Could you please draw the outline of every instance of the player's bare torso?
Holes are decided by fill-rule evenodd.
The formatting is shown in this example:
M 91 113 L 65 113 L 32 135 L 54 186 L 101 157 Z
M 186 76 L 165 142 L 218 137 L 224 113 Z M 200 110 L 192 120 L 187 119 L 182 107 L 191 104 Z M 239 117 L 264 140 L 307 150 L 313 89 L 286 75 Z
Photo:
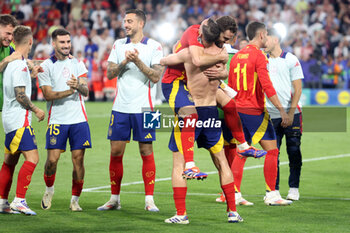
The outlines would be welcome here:
M 187 85 L 192 97 L 194 102 L 196 106 L 216 106 L 216 93 L 218 89 L 219 81 L 217 80 L 209 80 L 207 76 L 202 72 L 211 67 L 204 67 L 200 68 L 195 66 L 192 63 L 189 55 L 184 64 L 185 65 L 186 73 L 188 78 Z M 203 49 L 206 53 L 215 55 L 219 53 L 221 49 L 214 45 L 211 46 L 211 47 Z M 224 65 L 221 63 L 214 65 L 219 67 Z

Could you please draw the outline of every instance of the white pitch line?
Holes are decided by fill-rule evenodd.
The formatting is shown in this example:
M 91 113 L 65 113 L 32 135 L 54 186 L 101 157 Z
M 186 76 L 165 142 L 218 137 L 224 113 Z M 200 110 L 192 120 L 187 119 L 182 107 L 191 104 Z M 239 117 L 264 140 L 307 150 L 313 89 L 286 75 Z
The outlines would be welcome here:
M 302 199 L 306 199 L 325 200 L 335 200 L 346 201 L 350 201 L 350 198 L 341 197 L 339 198 L 322 197 L 318 197 L 306 196 L 303 195 Z M 221 194 L 217 193 L 188 193 L 185 195 L 190 196 L 217 196 Z M 144 192 L 128 191 L 121 191 L 121 193 L 126 194 L 138 194 L 142 195 L 146 194 Z M 173 195 L 173 193 L 167 192 L 154 192 L 155 195 Z M 243 196 L 248 197 L 264 197 L 264 195 L 246 195 L 246 194 Z M 110 192 L 110 190 L 101 190 L 99 191 L 93 191 L 96 192 L 100 193 L 105 192 Z
M 350 157 L 350 154 L 342 154 L 338 155 L 328 156 L 320 157 L 316 158 L 306 159 L 302 161 L 303 163 L 308 162 L 319 161 L 324 160 L 335 159 L 339 158 Z M 91 188 L 84 189 L 81 191 L 86 192 L 110 192 L 110 190 L 102 191 L 96 191 L 98 190 L 108 188 L 110 188 L 110 185 L 106 186 L 103 186 Z M 128 186 L 138 184 L 143 184 L 143 181 L 135 181 L 137 182 L 133 182 L 125 183 L 121 184 L 121 186 Z M 244 170 L 249 170 L 254 169 L 261 168 L 264 166 L 262 165 L 257 165 L 253 166 L 245 167 Z M 171 180 L 171 177 L 166 177 L 168 178 L 161 178 L 154 180 L 157 182 L 162 181 L 166 181 Z M 280 162 L 280 166 L 281 166 L 289 164 L 289 162 L 287 161 L 285 162 Z M 212 172 L 207 172 L 207 174 L 215 174 L 218 172 L 216 171 L 210 171 Z

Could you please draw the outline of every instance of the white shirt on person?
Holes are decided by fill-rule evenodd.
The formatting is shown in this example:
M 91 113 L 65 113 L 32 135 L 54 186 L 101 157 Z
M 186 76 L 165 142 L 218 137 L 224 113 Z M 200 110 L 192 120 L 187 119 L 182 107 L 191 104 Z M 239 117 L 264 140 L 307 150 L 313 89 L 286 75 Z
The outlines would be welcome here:
M 289 111 L 294 93 L 294 89 L 292 83 L 293 81 L 304 78 L 302 69 L 299 61 L 297 57 L 291 53 L 283 51 L 279 57 L 275 58 L 269 57 L 269 63 L 268 67 L 270 78 L 276 91 L 278 98 L 287 113 Z M 266 106 L 270 115 L 271 119 L 277 118 L 281 118 L 279 111 L 275 108 L 273 104 L 266 97 Z M 300 99 L 294 114 L 301 113 L 301 104 Z
M 41 65 L 43 68 L 44 72 L 38 74 L 39 84 L 40 87 L 45 86 L 51 86 L 53 91 L 57 91 L 57 92 L 69 90 L 70 88 L 66 83 L 71 77 L 73 74 L 76 78 L 81 77 L 86 77 L 87 70 L 83 62 L 79 61 L 75 58 L 67 58 L 64 60 L 58 60 L 55 55 L 54 55 L 44 61 Z M 75 91 L 73 94 L 67 97 L 47 102 L 48 120 L 48 124 L 75 124 L 87 121 L 87 117 L 85 108 L 84 99 L 78 91 Z
M 117 82 L 117 91 L 112 110 L 124 113 L 142 113 L 144 107 L 153 109 L 153 105 L 156 94 L 156 85 L 146 77 L 133 62 L 129 62 L 119 76 Z M 156 64 L 160 64 L 160 60 L 163 56 L 163 52 L 162 47 L 159 42 L 156 41 L 145 37 L 139 43 L 135 44 L 131 42 L 129 38 L 125 38 L 116 40 L 112 48 L 112 50 L 107 61 L 119 64 L 125 59 L 125 52 L 128 51 L 138 50 L 139 54 L 138 56 L 146 66 L 151 67 Z
M 9 63 L 6 68 L 3 75 L 3 89 L 4 103 L 2 113 L 2 119 L 4 130 L 6 134 L 23 127 L 31 125 L 31 120 L 32 116 L 31 111 L 23 108 L 20 103 L 16 100 L 15 87 L 25 87 L 25 92 L 26 96 L 30 99 L 32 90 L 32 81 L 30 76 L 29 69 L 27 66 L 26 62 L 23 58 L 22 60 L 16 60 Z

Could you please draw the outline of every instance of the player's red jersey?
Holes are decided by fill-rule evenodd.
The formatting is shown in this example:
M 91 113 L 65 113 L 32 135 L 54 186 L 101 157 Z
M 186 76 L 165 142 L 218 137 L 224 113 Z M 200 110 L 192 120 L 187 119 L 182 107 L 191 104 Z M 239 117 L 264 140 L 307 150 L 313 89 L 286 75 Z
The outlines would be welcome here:
M 198 32 L 200 25 L 192 25 L 184 32 L 180 40 L 175 46 L 175 54 L 183 49 L 193 45 L 197 46 L 204 47 L 198 40 L 199 33 Z M 172 66 L 168 66 L 164 74 L 162 81 L 164 83 L 172 83 L 175 79 L 179 78 L 184 79 L 185 77 L 185 69 L 183 64 L 179 64 L 181 65 Z
M 229 74 L 228 84 L 238 93 L 235 98 L 238 112 L 251 115 L 260 115 L 264 111 L 265 103 L 264 91 L 268 98 L 276 94 L 276 92 L 270 79 L 268 71 L 268 60 L 265 54 L 254 45 L 248 45 L 237 53 L 234 56 L 231 60 Z

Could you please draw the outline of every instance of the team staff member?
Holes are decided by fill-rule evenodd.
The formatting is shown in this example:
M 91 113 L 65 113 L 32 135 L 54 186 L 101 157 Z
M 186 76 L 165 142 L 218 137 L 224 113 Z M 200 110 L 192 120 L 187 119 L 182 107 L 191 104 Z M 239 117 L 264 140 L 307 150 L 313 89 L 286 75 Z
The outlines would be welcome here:
M 39 85 L 47 102 L 48 120 L 48 128 L 46 134 L 46 140 L 47 158 L 44 171 L 44 177 L 46 188 L 41 204 L 42 209 L 50 209 L 52 199 L 54 192 L 54 185 L 58 161 L 62 152 L 66 150 L 67 139 L 69 139 L 73 165 L 72 194 L 70 209 L 73 211 L 83 211 L 78 202 L 83 187 L 85 170 L 84 165 L 84 156 L 86 148 L 91 148 L 91 139 L 89 126 L 87 122 L 87 118 L 83 96 L 87 97 L 89 92 L 87 84 L 87 71 L 83 63 L 74 58 L 69 58 L 69 53 L 71 49 L 71 37 L 69 32 L 64 29 L 56 29 L 52 34 L 52 44 L 56 53 L 41 64 L 44 72 L 39 74 Z
M 110 164 L 111 196 L 110 200 L 102 206 L 98 207 L 98 210 L 105 210 L 120 209 L 120 194 L 121 182 L 123 175 L 123 157 L 126 145 L 130 138 L 131 129 L 133 129 L 133 139 L 139 142 L 139 150 L 143 161 L 142 172 L 145 190 L 145 210 L 155 212 L 160 211 L 155 204 L 153 198 L 156 170 L 155 166 L 152 142 L 155 141 L 155 129 L 143 129 L 143 112 L 146 108 L 152 110 L 156 92 L 156 87 L 155 83 L 159 81 L 163 69 L 160 63 L 163 53 L 160 43 L 144 36 L 143 31 L 146 21 L 146 17 L 143 11 L 137 9 L 127 10 L 124 19 L 124 24 L 127 37 L 122 39 L 117 40 L 114 44 L 108 60 L 107 76 L 110 80 L 118 76 L 117 85 L 117 94 L 113 105 L 108 134 L 108 139 L 110 140 L 111 150 Z
M 22 59 L 9 62 L 4 72 L 4 85 L 3 89 L 4 97 L 4 106 L 2 116 L 3 125 L 6 136 L 5 139 L 5 156 L 3 165 L 0 174 L 0 213 L 16 213 L 20 212 L 29 215 L 35 215 L 37 214 L 28 207 L 25 197 L 33 173 L 39 160 L 39 156 L 34 131 L 31 125 L 31 112 L 34 112 L 40 122 L 46 117 L 44 111 L 35 106 L 30 100 L 32 87 L 31 85 L 32 81 L 30 76 L 29 69 L 26 63 L 26 59 L 32 47 L 33 41 L 32 32 L 29 27 L 21 26 L 17 26 L 14 30 L 14 42 L 17 49 L 17 53 L 21 55 Z M 9 206 L 8 201 L 8 195 L 11 187 L 14 169 L 22 152 L 25 160 L 18 174 L 16 196 L 13 202 Z M 37 73 L 38 69 L 33 72 Z
M 302 91 L 302 79 L 304 78 L 300 62 L 296 56 L 288 52 L 283 51 L 280 46 L 281 39 L 278 33 L 273 29 L 268 29 L 267 46 L 265 50 L 269 55 L 269 69 L 270 77 L 282 105 L 288 113 L 289 117 L 289 120 L 286 128 L 281 126 L 281 116 L 277 110 L 270 101 L 267 101 L 267 106 L 277 137 L 277 146 L 280 148 L 284 134 L 286 137 L 286 145 L 289 162 L 290 171 L 289 180 L 289 191 L 287 197 L 288 200 L 299 200 L 299 187 L 302 162 L 302 157 L 300 148 L 302 131 L 302 116 L 300 99 Z M 279 166 L 276 184 L 276 191 L 279 191 Z
M 281 125 L 286 128 L 289 118 L 281 104 L 271 82 L 267 68 L 268 64 L 268 60 L 266 56 L 260 49 L 266 47 L 267 37 L 267 31 L 265 25 L 259 22 L 252 22 L 247 25 L 246 32 L 249 39 L 249 43 L 246 47 L 235 54 L 230 63 L 229 80 L 229 86 L 233 88 L 237 93 L 236 100 L 238 110 L 243 126 L 244 133 L 247 141 L 254 144 L 259 142 L 263 149 L 267 152 L 264 165 L 264 173 L 266 185 L 266 195 L 264 199 L 266 205 L 286 205 L 291 203 L 279 197 L 275 191 L 275 187 L 277 174 L 277 168 L 278 150 L 276 142 L 276 136 L 272 125 L 269 119 L 269 115 L 265 108 L 264 102 L 265 98 L 264 93 L 278 110 L 280 112 L 282 119 Z M 242 177 L 243 167 L 246 160 L 234 159 L 233 166 L 238 170 L 234 172 L 235 181 Z

